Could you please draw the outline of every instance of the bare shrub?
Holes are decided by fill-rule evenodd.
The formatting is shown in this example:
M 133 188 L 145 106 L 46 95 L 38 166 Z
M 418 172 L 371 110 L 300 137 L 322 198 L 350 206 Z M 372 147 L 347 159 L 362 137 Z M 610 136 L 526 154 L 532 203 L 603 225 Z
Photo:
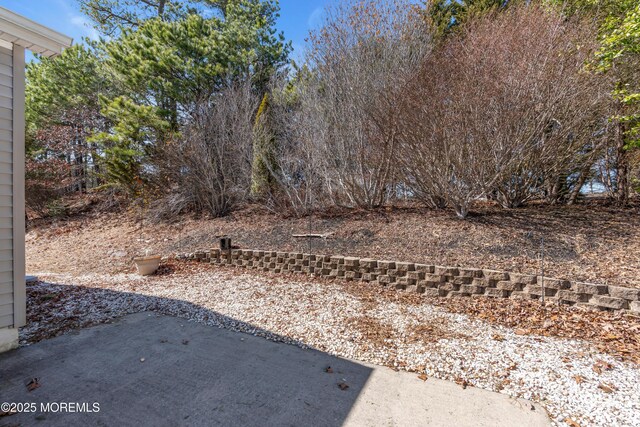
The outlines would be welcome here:
M 26 159 L 25 167 L 25 204 L 27 209 L 32 211 L 42 217 L 51 214 L 50 209 L 54 202 L 64 195 L 71 182 L 69 164 L 63 159 L 50 158 L 41 160 Z
M 494 198 L 505 207 L 516 207 L 528 200 L 557 190 L 554 185 L 566 186 L 567 177 L 582 167 L 581 158 L 592 158 L 581 154 L 600 148 L 600 137 L 596 136 L 609 99 L 606 84 L 585 70 L 585 65 L 593 50 L 594 33 L 588 24 L 568 21 L 551 10 L 535 6 L 522 6 L 497 14 L 492 14 L 470 20 L 460 34 L 450 38 L 429 57 L 422 70 L 405 92 L 405 103 L 400 114 L 404 120 L 402 134 L 404 163 L 417 195 L 431 205 L 437 205 L 444 201 L 455 209 L 458 216 L 466 217 L 471 201 L 483 197 Z
M 316 209 L 326 207 L 332 204 L 331 196 L 324 186 L 325 181 L 322 174 L 323 166 L 322 155 L 317 144 L 318 126 L 323 122 L 311 114 L 307 105 L 302 103 L 302 99 L 306 97 L 309 89 L 307 78 L 309 76 L 308 69 L 302 68 L 291 80 L 283 79 L 274 79 L 271 88 L 271 99 L 270 118 L 275 140 L 275 167 L 270 171 L 277 183 L 277 192 L 272 193 L 267 206 L 275 211 L 282 211 L 299 216 L 305 215 Z
M 409 2 L 377 0 L 373 1 L 343 2 L 327 11 L 327 18 L 322 28 L 310 36 L 309 63 L 313 71 L 306 88 L 301 92 L 300 107 L 305 115 L 298 123 L 301 127 L 297 133 L 305 152 L 317 157 L 311 161 L 324 181 L 323 186 L 328 198 L 336 205 L 374 207 L 383 204 L 391 193 L 396 167 L 397 132 L 394 121 L 399 89 L 419 67 L 430 48 L 429 36 L 424 24 Z
M 166 144 L 160 156 L 159 175 L 163 177 L 161 190 L 164 196 L 153 203 L 152 210 L 156 218 L 167 218 L 185 211 L 192 211 L 209 214 L 216 217 L 226 215 L 236 202 L 245 198 L 250 188 L 252 148 L 252 124 L 258 100 L 252 90 L 250 82 L 232 85 L 208 99 L 199 103 L 189 123 L 180 138 Z

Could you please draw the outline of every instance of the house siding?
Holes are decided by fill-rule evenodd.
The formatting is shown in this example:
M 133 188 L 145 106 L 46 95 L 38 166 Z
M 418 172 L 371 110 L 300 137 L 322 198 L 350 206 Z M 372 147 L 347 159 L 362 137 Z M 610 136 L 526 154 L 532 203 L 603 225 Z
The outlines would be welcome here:
M 14 326 L 15 322 L 13 262 L 13 170 L 13 81 L 14 77 L 13 68 L 13 51 L 0 47 L 0 249 L 0 328 Z
M 7 332 L 3 329 L 10 328 L 14 329 L 26 325 L 25 245 L 25 52 L 25 47 L 48 58 L 57 55 L 72 45 L 72 38 L 30 20 L 5 8 L 0 5 L 0 352 L 13 348 L 17 343 L 17 330 Z

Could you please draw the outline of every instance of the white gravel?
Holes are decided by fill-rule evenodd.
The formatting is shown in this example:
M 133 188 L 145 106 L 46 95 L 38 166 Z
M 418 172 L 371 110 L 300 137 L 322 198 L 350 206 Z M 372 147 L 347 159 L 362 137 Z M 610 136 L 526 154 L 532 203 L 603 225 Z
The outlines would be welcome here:
M 42 323 L 31 323 L 21 330 L 22 341 L 53 327 L 56 318 L 79 316 L 78 326 L 101 322 L 133 312 L 153 310 L 207 324 L 245 332 L 303 347 L 312 347 L 338 356 L 425 373 L 429 376 L 462 383 L 540 402 L 546 407 L 556 425 L 567 425 L 568 418 L 584 426 L 640 426 L 640 368 L 630 363 L 622 363 L 583 342 L 545 337 L 519 335 L 510 329 L 493 325 L 426 304 L 418 305 L 401 304 L 374 297 L 361 298 L 355 293 L 344 292 L 348 284 L 310 281 L 290 277 L 272 278 L 249 273 L 239 275 L 222 269 L 195 273 L 143 278 L 133 275 L 104 275 L 72 276 L 39 274 L 40 278 L 49 282 L 36 285 L 52 295 L 63 293 L 58 310 L 44 316 Z M 610 364 L 613 368 L 598 374 L 592 367 L 600 361 Z M 433 326 L 433 334 L 416 329 L 424 325 Z M 600 388 L 603 383 L 615 389 L 608 393 Z M 88 291 L 72 285 L 95 288 Z

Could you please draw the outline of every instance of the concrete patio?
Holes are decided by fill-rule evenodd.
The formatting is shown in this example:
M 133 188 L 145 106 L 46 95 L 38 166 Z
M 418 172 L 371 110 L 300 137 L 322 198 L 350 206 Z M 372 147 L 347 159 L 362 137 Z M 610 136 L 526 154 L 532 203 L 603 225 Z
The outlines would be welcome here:
M 188 322 L 183 319 L 147 313 L 139 313 L 122 318 L 116 322 L 81 330 L 0 355 L 0 402 L 31 402 L 36 404 L 56 402 L 99 403 L 99 412 L 80 413 L 37 412 L 0 417 L 0 426 L 27 425 L 70 426 L 110 426 L 135 425 L 139 426 L 212 425 L 262 426 L 269 425 L 360 426 L 383 425 L 408 426 L 547 426 L 549 422 L 546 412 L 539 405 L 471 387 L 465 389 L 455 384 L 430 378 L 426 382 L 411 374 L 337 358 L 321 352 L 273 342 L 249 335 Z M 37 377 L 40 387 L 28 392 L 26 384 Z M 338 383 L 346 383 L 349 388 L 342 390 Z M 333 373 L 324 372 L 329 365 Z

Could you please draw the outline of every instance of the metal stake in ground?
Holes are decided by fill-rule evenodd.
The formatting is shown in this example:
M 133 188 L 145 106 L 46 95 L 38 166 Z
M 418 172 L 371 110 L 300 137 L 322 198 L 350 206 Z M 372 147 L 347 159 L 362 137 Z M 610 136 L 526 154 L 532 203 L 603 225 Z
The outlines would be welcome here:
M 227 263 L 231 263 L 231 251 L 232 249 L 231 238 L 227 237 L 224 237 L 220 238 L 220 249 L 221 253 L 226 251 L 227 257 Z
M 544 243 L 544 235 L 541 239 L 541 281 L 542 303 L 543 307 L 545 304 L 545 287 L 544 280 L 545 276 L 544 265 L 545 250 Z
M 308 236 L 307 240 L 308 244 L 308 251 L 307 253 L 311 254 L 312 252 L 312 240 L 311 236 L 312 226 L 312 221 L 311 216 L 309 212 L 307 212 L 308 218 Z

